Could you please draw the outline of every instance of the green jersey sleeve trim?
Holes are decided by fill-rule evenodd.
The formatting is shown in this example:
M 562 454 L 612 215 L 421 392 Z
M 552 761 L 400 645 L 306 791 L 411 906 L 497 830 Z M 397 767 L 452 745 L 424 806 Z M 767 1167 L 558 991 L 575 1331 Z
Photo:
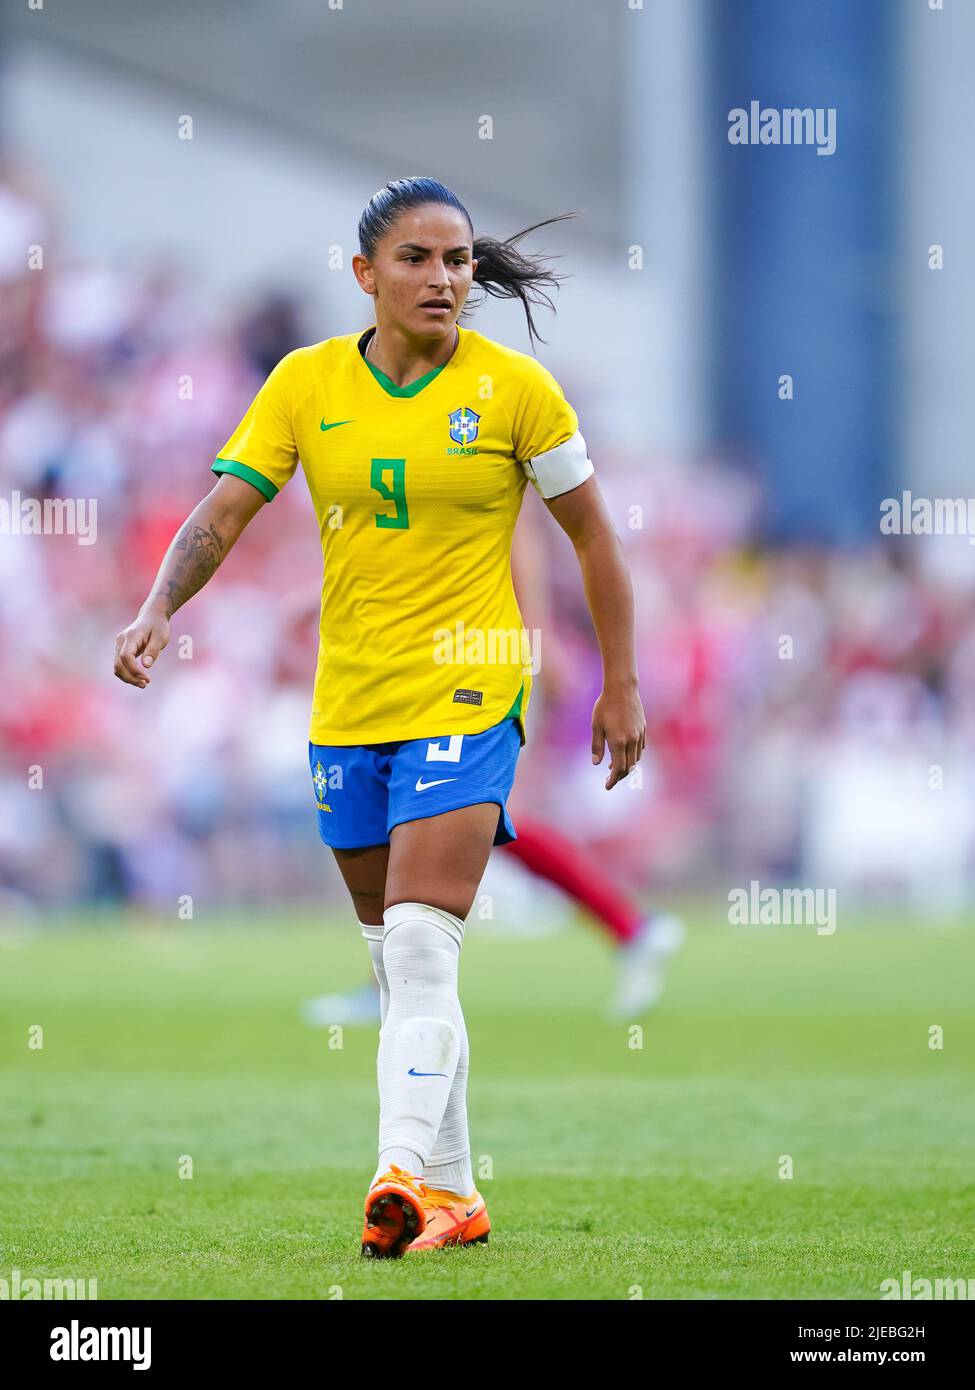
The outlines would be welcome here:
M 229 473 L 239 477 L 251 484 L 259 490 L 269 502 L 273 500 L 279 490 L 273 483 L 257 470 L 236 460 L 223 459 L 218 457 L 211 466 L 211 471 L 218 474 Z

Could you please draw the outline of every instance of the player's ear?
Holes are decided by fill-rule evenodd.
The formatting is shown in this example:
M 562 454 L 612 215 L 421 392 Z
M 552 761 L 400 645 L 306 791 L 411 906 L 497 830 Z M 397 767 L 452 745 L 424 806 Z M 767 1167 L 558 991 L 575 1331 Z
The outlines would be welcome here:
M 360 287 L 368 294 L 372 295 L 376 293 L 373 269 L 367 258 L 359 252 L 353 256 L 352 263 L 353 272 Z

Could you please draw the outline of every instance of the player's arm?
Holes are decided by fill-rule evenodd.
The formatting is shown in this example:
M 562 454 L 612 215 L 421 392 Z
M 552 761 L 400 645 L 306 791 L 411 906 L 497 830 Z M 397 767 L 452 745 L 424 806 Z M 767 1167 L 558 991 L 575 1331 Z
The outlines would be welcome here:
M 147 671 L 168 643 L 170 617 L 209 581 L 249 522 L 266 503 L 266 497 L 251 483 L 225 472 L 211 491 L 192 512 L 174 538 L 161 564 L 153 585 L 134 622 L 116 636 L 115 675 L 123 681 L 143 689 L 150 681 Z
M 584 482 L 559 495 L 545 498 L 546 506 L 573 543 L 580 566 L 586 596 L 602 658 L 603 689 L 593 711 L 592 754 L 594 764 L 601 763 L 607 743 L 612 757 L 605 789 L 610 789 L 638 763 L 646 744 L 646 720 L 639 694 L 635 649 L 633 589 L 619 539 L 595 478 L 591 475 Z

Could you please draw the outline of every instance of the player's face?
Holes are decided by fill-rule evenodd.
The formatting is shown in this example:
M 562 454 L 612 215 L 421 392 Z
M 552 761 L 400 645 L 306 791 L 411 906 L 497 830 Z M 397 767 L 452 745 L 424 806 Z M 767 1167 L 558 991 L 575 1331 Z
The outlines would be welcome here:
M 375 295 L 377 324 L 383 320 L 409 336 L 437 340 L 451 334 L 469 292 L 476 263 L 472 257 L 472 238 L 466 218 L 455 209 L 432 204 L 402 212 L 391 230 L 379 243 L 371 263 L 360 257 L 357 272 L 361 286 Z

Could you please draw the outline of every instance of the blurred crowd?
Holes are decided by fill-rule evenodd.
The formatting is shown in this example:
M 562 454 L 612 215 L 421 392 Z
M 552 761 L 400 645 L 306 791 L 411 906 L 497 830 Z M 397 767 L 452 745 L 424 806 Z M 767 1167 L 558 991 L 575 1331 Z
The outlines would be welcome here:
M 0 189 L 0 500 L 63 498 L 96 499 L 98 528 L 92 545 L 73 535 L 0 533 L 0 906 L 11 912 L 123 900 L 194 915 L 200 904 L 315 902 L 338 890 L 334 867 L 318 840 L 306 753 L 317 622 L 308 617 L 322 578 L 317 526 L 300 476 L 256 519 L 212 583 L 175 617 L 172 642 L 146 691 L 123 686 L 112 673 L 115 634 L 134 618 L 174 531 L 213 482 L 208 466 L 272 366 L 291 348 L 360 326 L 305 322 L 300 303 L 270 288 L 235 306 L 214 305 L 188 269 L 177 265 L 107 265 L 66 255 L 53 209 L 22 171 L 10 171 Z M 541 538 L 552 586 L 551 615 L 518 783 L 519 806 L 598 850 L 618 878 L 644 893 L 791 879 L 955 905 L 970 887 L 975 839 L 975 583 L 965 538 L 880 537 L 845 551 L 762 544 L 762 498 L 750 476 L 716 459 L 634 457 L 588 431 L 581 423 L 625 548 L 637 598 L 637 643 L 649 746 L 639 773 L 608 795 L 589 755 L 590 713 L 600 687 L 600 664 L 571 546 L 546 517 Z M 581 416 L 586 384 L 559 378 Z

